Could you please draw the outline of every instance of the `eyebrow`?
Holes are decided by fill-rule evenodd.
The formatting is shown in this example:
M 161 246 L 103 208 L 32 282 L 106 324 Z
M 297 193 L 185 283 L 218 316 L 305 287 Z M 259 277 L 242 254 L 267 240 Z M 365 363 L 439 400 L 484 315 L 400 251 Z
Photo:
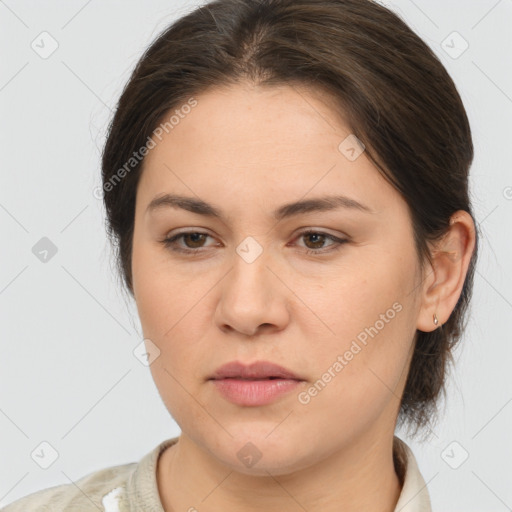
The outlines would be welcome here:
M 295 216 L 308 213 L 329 211 L 341 208 L 350 209 L 373 214 L 377 212 L 366 205 L 346 196 L 339 195 L 337 196 L 324 196 L 290 203 L 283 205 L 272 212 L 272 217 L 278 221 Z M 222 211 L 218 208 L 200 199 L 184 196 L 172 194 L 163 194 L 155 197 L 149 204 L 146 209 L 146 213 L 152 212 L 164 208 L 174 208 L 183 209 L 199 215 L 215 218 L 223 219 L 225 217 Z

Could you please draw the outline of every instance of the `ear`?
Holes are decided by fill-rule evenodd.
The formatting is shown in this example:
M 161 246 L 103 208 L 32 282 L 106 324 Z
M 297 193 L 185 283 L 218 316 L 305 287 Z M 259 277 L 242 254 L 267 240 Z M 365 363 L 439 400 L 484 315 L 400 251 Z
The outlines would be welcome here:
M 432 264 L 426 265 L 423 278 L 422 300 L 417 322 L 417 329 L 424 332 L 434 331 L 448 320 L 461 294 L 468 268 L 475 245 L 475 226 L 471 216 L 467 211 L 459 210 L 451 216 L 449 232 L 431 249 L 432 255 Z M 434 325 L 433 316 L 435 312 L 439 322 L 438 325 Z

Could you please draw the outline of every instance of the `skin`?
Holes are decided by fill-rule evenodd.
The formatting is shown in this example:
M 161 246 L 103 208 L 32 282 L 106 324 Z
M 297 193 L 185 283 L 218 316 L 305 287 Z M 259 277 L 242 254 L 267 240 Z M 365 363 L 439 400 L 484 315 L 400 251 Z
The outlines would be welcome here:
M 414 246 L 410 214 L 406 202 L 382 177 L 364 153 L 351 162 L 337 147 L 352 132 L 334 113 L 328 98 L 319 92 L 292 86 L 261 88 L 245 83 L 227 88 L 216 88 L 196 97 L 198 104 L 147 154 L 137 192 L 132 262 L 134 293 L 143 332 L 161 352 L 149 367 L 163 402 L 182 431 L 178 443 L 166 450 L 158 461 L 157 481 L 164 511 L 286 511 L 394 511 L 401 489 L 392 460 L 393 436 L 416 331 L 434 331 L 433 313 L 441 324 L 447 320 L 461 292 L 475 240 L 472 218 L 461 210 L 454 215 L 451 231 L 434 254 L 434 265 L 421 272 Z M 208 379 L 218 367 L 235 359 L 246 364 L 265 359 L 290 369 L 304 379 L 298 389 L 265 406 L 241 406 L 227 401 Z M 341 193 L 369 206 L 375 213 L 340 208 L 332 211 L 306 213 L 276 223 L 269 213 L 287 202 Z M 299 402 L 297 394 L 310 388 L 349 349 L 359 333 L 377 322 L 396 302 L 402 308 L 395 314 L 307 405 Z M 203 199 L 224 212 L 222 220 L 171 207 L 146 212 L 149 201 L 163 192 Z M 174 252 L 160 241 L 180 231 L 208 233 L 203 239 L 179 238 L 175 246 L 200 252 L 199 256 Z M 250 264 L 235 249 L 248 235 L 258 242 L 264 252 Z M 262 454 L 260 461 L 248 468 L 236 454 L 250 440 Z M 350 241 L 338 246 L 332 240 L 298 235 L 307 227 Z

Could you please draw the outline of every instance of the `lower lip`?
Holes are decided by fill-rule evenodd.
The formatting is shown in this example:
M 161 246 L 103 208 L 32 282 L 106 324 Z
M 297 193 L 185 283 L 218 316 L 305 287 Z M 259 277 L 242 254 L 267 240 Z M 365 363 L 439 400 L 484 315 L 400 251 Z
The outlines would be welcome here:
M 212 380 L 219 392 L 228 400 L 239 405 L 248 406 L 257 406 L 269 404 L 281 396 L 293 390 L 299 385 L 301 381 L 289 379 L 245 380 L 230 378 Z

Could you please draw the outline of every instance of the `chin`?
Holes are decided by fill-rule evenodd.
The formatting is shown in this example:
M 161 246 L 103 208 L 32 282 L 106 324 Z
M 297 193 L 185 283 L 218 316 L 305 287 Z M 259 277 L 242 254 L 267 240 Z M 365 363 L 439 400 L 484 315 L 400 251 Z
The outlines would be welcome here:
M 297 445 L 292 436 L 286 436 L 284 430 L 281 436 L 276 436 L 272 439 L 273 434 L 268 435 L 276 425 L 274 424 L 270 429 L 266 423 L 264 432 L 257 433 L 250 429 L 244 429 L 243 433 L 234 434 L 233 438 L 225 436 L 224 441 L 216 444 L 216 449 L 211 452 L 224 464 L 239 473 L 255 476 L 264 476 L 288 474 L 306 467 L 312 463 L 313 456 L 309 457 L 298 450 Z

